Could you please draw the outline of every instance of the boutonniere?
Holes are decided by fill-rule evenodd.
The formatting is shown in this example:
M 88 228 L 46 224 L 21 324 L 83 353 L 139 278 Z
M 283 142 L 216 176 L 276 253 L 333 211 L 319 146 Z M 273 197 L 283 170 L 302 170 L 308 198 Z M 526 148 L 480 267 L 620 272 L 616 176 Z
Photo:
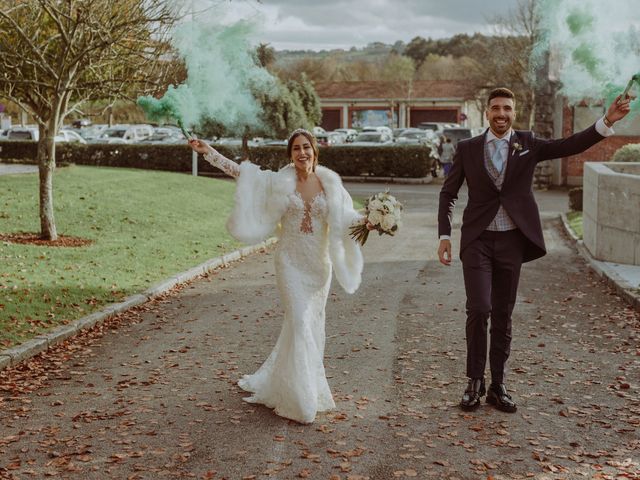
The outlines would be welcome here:
M 512 146 L 513 150 L 512 149 L 512 154 L 513 156 L 516 152 L 520 152 L 523 148 L 522 145 L 517 142 L 514 142 Z

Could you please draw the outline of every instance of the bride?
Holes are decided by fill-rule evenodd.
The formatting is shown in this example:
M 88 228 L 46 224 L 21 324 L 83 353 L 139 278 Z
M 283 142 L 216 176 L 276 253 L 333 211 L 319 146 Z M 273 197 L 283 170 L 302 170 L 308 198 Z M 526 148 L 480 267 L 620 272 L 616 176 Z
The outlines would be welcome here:
M 239 165 L 223 156 L 204 141 L 192 139 L 189 145 L 197 152 L 203 154 L 206 160 L 237 180 L 234 208 L 226 226 L 230 233 L 244 243 L 256 243 L 276 231 L 279 238 L 275 254 L 277 285 L 284 313 L 283 325 L 274 349 L 260 368 L 253 375 L 246 375 L 237 383 L 241 388 L 253 394 L 244 401 L 263 404 L 273 409 L 277 415 L 303 423 L 313 423 L 317 412 L 333 409 L 335 405 L 325 374 L 323 361 L 325 342 L 325 309 L 333 268 L 340 285 L 349 293 L 355 292 L 360 285 L 363 260 L 359 245 L 349 236 L 349 227 L 365 223 L 365 218 L 354 210 L 351 198 L 343 186 L 339 175 L 327 168 L 318 165 L 318 149 L 315 137 L 305 129 L 297 129 L 289 138 L 286 152 L 292 163 L 277 172 L 260 170 L 258 166 L 247 161 Z

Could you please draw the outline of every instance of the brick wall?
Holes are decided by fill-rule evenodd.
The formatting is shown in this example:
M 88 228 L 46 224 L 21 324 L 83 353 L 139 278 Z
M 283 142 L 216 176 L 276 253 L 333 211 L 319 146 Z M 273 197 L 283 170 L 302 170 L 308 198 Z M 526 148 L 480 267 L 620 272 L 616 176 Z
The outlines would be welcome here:
M 623 146 L 630 143 L 640 143 L 640 137 L 636 136 L 623 136 L 615 135 L 600 142 L 581 154 L 562 159 L 562 170 L 563 178 L 567 178 L 567 184 L 571 185 L 582 184 L 582 180 L 584 163 L 588 161 L 610 161 L 614 153 Z M 573 111 L 571 107 L 565 105 L 563 113 L 563 137 L 570 136 L 573 132 Z

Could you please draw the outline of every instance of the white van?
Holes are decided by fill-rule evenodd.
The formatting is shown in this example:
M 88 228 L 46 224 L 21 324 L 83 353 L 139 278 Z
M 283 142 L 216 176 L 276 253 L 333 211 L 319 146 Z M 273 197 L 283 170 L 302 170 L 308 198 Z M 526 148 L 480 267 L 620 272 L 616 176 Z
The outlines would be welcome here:
M 25 126 L 23 127 L 13 127 L 7 130 L 5 138 L 8 140 L 12 140 L 39 141 L 39 128 L 35 126 Z

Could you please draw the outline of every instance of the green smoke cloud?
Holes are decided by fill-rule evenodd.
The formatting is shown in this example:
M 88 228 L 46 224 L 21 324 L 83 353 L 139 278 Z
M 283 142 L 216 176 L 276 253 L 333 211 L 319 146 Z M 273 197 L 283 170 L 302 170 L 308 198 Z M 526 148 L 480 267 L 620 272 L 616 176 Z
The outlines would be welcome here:
M 269 95 L 275 87 L 275 79 L 264 69 L 258 66 L 254 58 L 251 40 L 257 29 L 255 21 L 242 21 L 227 25 L 218 22 L 215 15 L 203 15 L 192 21 L 184 23 L 174 33 L 172 43 L 184 60 L 187 68 L 188 78 L 185 83 L 176 87 L 170 86 L 162 98 L 142 97 L 137 100 L 150 120 L 160 122 L 173 120 L 192 128 L 197 125 L 205 118 L 210 118 L 224 125 L 227 129 L 241 133 L 245 127 L 261 128 L 261 108 L 254 96 L 260 93 Z
M 604 100 L 609 103 L 624 91 L 626 84 L 640 71 L 640 34 L 634 26 L 640 20 L 634 0 L 615 0 L 615 8 L 608 2 L 592 0 L 539 0 L 536 6 L 541 28 L 540 39 L 534 49 L 533 64 L 540 62 L 545 53 L 549 53 L 552 75 L 556 76 L 561 83 L 560 93 L 566 96 L 571 104 L 575 104 L 585 99 Z M 635 85 L 632 94 L 636 95 L 640 90 L 640 84 L 634 80 Z M 632 109 L 640 111 L 640 102 L 632 102 Z

